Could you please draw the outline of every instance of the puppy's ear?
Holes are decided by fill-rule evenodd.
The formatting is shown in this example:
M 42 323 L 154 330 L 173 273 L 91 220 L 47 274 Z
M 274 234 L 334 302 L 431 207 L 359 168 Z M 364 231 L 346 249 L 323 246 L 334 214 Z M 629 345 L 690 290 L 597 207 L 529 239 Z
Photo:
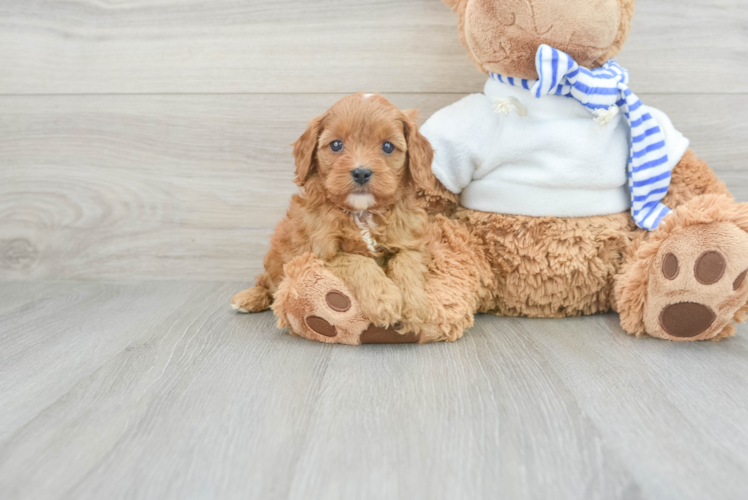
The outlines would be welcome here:
M 325 115 L 320 115 L 309 123 L 308 127 L 298 140 L 293 143 L 293 152 L 296 168 L 296 175 L 293 181 L 299 186 L 303 186 L 316 168 L 317 161 L 316 156 L 316 151 L 319 135 L 322 130 L 322 125 Z
M 434 185 L 435 178 L 432 172 L 433 149 L 429 142 L 418 130 L 417 124 L 418 114 L 418 110 L 402 110 L 406 140 L 408 147 L 408 169 L 412 182 L 417 189 L 423 191 L 428 191 L 432 189 Z

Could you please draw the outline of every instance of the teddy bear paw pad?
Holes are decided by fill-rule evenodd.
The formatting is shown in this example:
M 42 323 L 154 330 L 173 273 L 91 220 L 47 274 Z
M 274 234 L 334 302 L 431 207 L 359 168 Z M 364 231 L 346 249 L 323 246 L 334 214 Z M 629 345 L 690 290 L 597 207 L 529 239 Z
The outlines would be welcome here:
M 332 290 L 326 294 L 326 302 L 329 307 L 334 310 L 338 312 L 345 312 L 349 310 L 351 306 L 351 302 L 349 298 L 344 294 L 336 290 Z
M 318 316 L 308 316 L 305 320 L 308 327 L 316 333 L 322 335 L 326 337 L 335 337 L 337 334 L 337 329 L 325 319 Z
M 716 314 L 708 307 L 698 303 L 688 302 L 667 305 L 661 312 L 660 323 L 665 332 L 674 337 L 685 338 L 689 338 L 697 336 L 709 329 L 716 319 Z
M 292 332 L 297 335 L 317 342 L 358 345 L 361 332 L 367 328 L 371 321 L 360 311 L 356 302 L 341 281 L 327 270 L 321 270 L 317 273 L 310 274 L 306 281 L 293 283 L 296 293 L 287 295 L 283 302 L 283 313 Z
M 732 324 L 736 312 L 748 303 L 748 235 L 731 223 L 712 223 L 689 227 L 665 240 L 657 253 L 655 269 L 648 286 L 648 301 L 644 319 L 647 332 L 651 335 L 672 340 L 705 340 L 719 337 Z
M 337 330 L 335 326 L 325 319 L 319 316 L 311 315 L 305 318 L 305 323 L 311 330 L 320 335 L 327 337 L 333 337 L 337 336 Z M 336 290 L 328 292 L 325 296 L 325 300 L 327 307 L 338 313 L 346 313 L 351 307 L 351 300 L 343 293 Z
M 398 334 L 397 329 L 401 326 L 396 324 L 387 328 L 380 326 L 370 324 L 368 328 L 360 334 L 360 340 L 361 344 L 398 344 L 419 343 L 421 335 L 410 332 L 403 334 Z

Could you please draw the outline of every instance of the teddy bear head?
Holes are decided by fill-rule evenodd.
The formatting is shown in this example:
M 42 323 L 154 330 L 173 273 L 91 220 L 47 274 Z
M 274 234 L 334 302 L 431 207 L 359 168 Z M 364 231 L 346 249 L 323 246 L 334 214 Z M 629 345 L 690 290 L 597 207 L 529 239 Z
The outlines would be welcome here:
M 598 67 L 619 52 L 628 36 L 635 7 L 635 0 L 444 0 L 459 16 L 461 40 L 477 67 L 485 73 L 496 73 L 506 76 L 532 80 L 538 77 L 535 65 L 535 57 L 538 47 L 544 43 L 569 54 L 581 66 L 589 68 Z

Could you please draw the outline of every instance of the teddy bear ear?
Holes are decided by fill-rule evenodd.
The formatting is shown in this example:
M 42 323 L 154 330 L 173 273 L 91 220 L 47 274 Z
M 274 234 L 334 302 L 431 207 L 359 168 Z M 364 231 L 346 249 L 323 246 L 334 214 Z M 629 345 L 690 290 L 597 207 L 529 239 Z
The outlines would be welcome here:
M 631 29 L 631 24 L 634 14 L 636 0 L 620 0 L 621 8 L 621 23 L 614 42 L 606 53 L 597 60 L 597 63 L 601 65 L 618 54 L 627 40 Z
M 469 0 L 443 0 L 446 5 L 450 7 L 453 11 L 457 12 L 462 5 L 463 4 L 467 2 Z

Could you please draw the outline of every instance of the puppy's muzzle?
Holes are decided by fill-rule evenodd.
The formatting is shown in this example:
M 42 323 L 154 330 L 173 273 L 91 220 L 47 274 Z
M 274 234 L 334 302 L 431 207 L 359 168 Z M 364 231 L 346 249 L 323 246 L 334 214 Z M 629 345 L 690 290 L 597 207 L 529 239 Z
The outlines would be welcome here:
M 359 167 L 351 171 L 351 176 L 356 184 L 363 186 L 369 182 L 373 174 L 371 169 Z

